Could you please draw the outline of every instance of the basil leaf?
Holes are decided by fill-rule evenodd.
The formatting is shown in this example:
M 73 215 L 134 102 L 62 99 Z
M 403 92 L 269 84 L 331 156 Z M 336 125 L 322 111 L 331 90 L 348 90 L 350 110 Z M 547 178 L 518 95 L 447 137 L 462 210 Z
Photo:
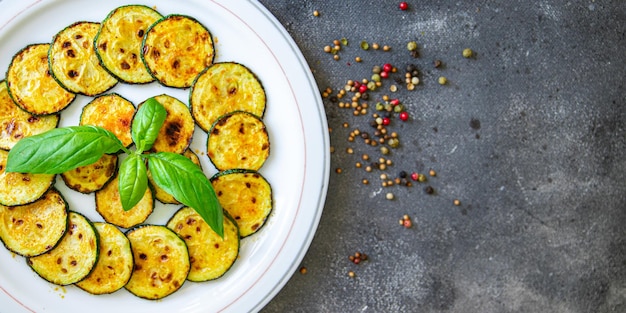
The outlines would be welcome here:
M 176 199 L 185 205 L 194 209 L 217 234 L 223 237 L 223 212 L 214 190 L 208 179 L 202 170 L 190 160 L 182 155 L 168 152 L 161 152 L 147 155 L 152 177 L 157 185 L 170 194 Z
M 8 172 L 59 174 L 78 167 L 91 164 L 100 159 L 102 155 L 115 153 L 124 148 L 120 140 L 112 133 L 104 128 L 88 125 L 52 129 L 43 133 L 21 139 L 9 152 L 6 170 Z
M 163 124 L 167 116 L 167 112 L 163 106 L 154 98 L 150 98 L 141 104 L 133 120 L 131 128 L 131 134 L 136 146 L 137 152 L 141 153 L 151 148 L 156 139 Z
M 133 153 L 128 156 L 120 165 L 118 176 L 118 185 L 120 197 L 123 209 L 127 211 L 133 208 L 143 197 L 148 187 L 147 169 L 144 159 L 139 154 Z

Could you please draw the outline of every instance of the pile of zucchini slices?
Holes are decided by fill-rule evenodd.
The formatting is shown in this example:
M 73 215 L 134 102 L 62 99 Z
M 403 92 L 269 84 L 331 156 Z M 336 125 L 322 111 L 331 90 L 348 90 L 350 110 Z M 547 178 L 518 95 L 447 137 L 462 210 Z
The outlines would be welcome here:
M 273 208 L 271 184 L 258 172 L 269 156 L 270 143 L 263 117 L 266 104 L 265 92 L 257 76 L 244 65 L 234 62 L 214 63 L 215 49 L 210 31 L 194 18 L 183 15 L 162 15 L 154 9 L 143 5 L 127 5 L 113 9 L 102 22 L 75 22 L 57 33 L 50 43 L 29 44 L 14 55 L 4 79 L 0 83 L 0 239 L 8 250 L 25 258 L 27 265 L 46 281 L 59 285 L 74 285 L 92 294 L 108 294 L 124 289 L 143 299 L 161 299 L 180 289 L 185 281 L 201 282 L 216 279 L 224 275 L 239 257 L 240 240 L 259 231 Z M 93 98 L 82 109 L 80 124 L 101 126 L 112 132 L 128 147 L 132 146 L 131 125 L 139 104 L 134 104 L 119 94 L 110 91 L 117 83 L 145 84 L 154 82 L 173 88 L 189 88 L 188 104 L 167 94 L 154 96 L 167 110 L 167 116 L 151 152 L 165 151 L 182 154 L 201 167 L 200 157 L 189 148 L 196 125 L 208 134 L 206 154 L 219 173 L 209 179 L 224 210 L 224 236 L 218 236 L 195 210 L 183 206 L 171 195 L 157 187 L 148 172 L 150 185 L 140 202 L 130 210 L 123 211 L 117 181 L 118 155 L 105 155 L 96 162 L 61 174 L 64 185 L 77 192 L 94 195 L 96 212 L 103 220 L 93 221 L 69 206 L 55 184 L 55 175 L 11 173 L 5 172 L 8 152 L 20 139 L 58 127 L 63 110 L 71 104 L 78 94 Z M 156 202 L 178 205 L 165 225 L 145 224 L 154 210 Z

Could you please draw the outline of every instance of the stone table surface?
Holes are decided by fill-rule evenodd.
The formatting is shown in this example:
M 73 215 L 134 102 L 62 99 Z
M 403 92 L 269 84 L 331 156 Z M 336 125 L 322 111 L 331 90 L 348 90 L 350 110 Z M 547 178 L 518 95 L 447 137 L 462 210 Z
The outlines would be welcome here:
M 408 1 L 408 10 L 399 10 L 399 1 L 357 0 L 330 1 L 260 0 L 293 37 L 309 64 L 320 90 L 333 89 L 324 100 L 333 151 L 329 191 L 317 233 L 297 272 L 261 312 L 626 312 L 626 131 L 626 2 L 621 0 L 523 1 L 494 0 L 460 1 Z M 353 92 L 336 97 L 349 80 L 371 79 L 373 66 L 388 63 L 398 68 L 381 86 L 356 101 L 362 112 L 351 107 Z M 384 155 L 381 148 L 390 144 L 367 145 L 363 133 L 378 141 L 372 123 L 375 113 L 389 118 L 388 134 L 397 133 L 400 145 Z M 409 118 L 402 122 L 397 112 L 376 111 L 376 103 L 385 103 L 384 96 L 399 100 Z M 418 69 L 420 83 L 409 91 L 403 76 L 411 63 Z M 323 51 L 337 39 L 341 49 L 334 54 Z M 358 252 L 368 257 L 357 265 L 348 258 Z M 412 181 L 411 173 L 425 174 L 426 182 Z M 381 157 L 392 162 L 383 170 L 376 167 Z M 413 226 L 405 229 L 399 222 L 407 214 Z M 417 42 L 416 54 L 406 49 L 409 41 Z M 462 56 L 465 47 L 474 50 L 471 59 Z M 447 84 L 439 85 L 438 77 L 447 77 Z

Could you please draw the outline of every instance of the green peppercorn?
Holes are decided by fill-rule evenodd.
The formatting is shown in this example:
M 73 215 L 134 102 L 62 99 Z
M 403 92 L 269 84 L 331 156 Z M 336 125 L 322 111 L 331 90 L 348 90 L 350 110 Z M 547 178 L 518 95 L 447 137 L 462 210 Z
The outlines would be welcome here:
M 471 58 L 473 55 L 473 51 L 469 48 L 465 48 L 467 49 L 464 49 L 462 53 L 463 57 L 467 58 Z
M 444 85 L 447 84 L 447 78 L 443 76 L 441 76 L 440 78 L 439 76 L 438 82 L 440 85 Z
M 417 49 L 417 43 L 414 41 L 412 41 L 407 43 L 407 48 L 409 51 L 413 51 Z
M 372 91 L 376 89 L 376 83 L 373 81 L 369 81 L 371 82 L 368 82 L 367 86 L 368 90 L 371 90 Z
M 364 50 L 368 50 L 369 48 L 369 44 L 365 41 L 361 41 L 360 47 Z
M 387 141 L 388 143 L 388 145 L 392 148 L 397 148 L 399 145 L 399 140 L 396 138 L 391 138 Z
M 390 154 L 388 153 L 390 152 L 388 148 L 384 146 L 383 145 L 380 149 L 381 153 L 384 155 Z
M 378 102 L 375 107 L 377 111 L 382 111 L 384 109 L 384 105 L 380 102 Z
M 374 65 L 374 67 L 372 69 L 372 73 L 376 74 L 380 74 L 381 71 L 382 73 L 382 68 L 378 65 Z
M 399 113 L 405 110 L 404 109 L 404 108 L 402 104 L 397 104 L 399 105 L 394 106 L 393 110 L 395 113 Z
M 380 74 L 376 73 L 375 73 L 371 76 L 371 80 L 374 82 L 379 82 L 381 81 L 381 77 Z

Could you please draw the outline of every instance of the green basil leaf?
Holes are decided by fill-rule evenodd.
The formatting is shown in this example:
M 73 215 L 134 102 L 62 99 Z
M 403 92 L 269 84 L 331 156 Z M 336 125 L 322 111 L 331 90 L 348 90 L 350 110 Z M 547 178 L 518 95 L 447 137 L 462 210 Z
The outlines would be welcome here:
M 151 174 L 156 184 L 186 206 L 193 208 L 217 234 L 223 237 L 223 214 L 221 206 L 217 199 L 214 189 L 203 171 L 189 159 L 179 154 L 163 152 L 152 154 L 148 154 L 148 160 Z
M 163 106 L 154 98 L 150 98 L 141 104 L 133 120 L 131 128 L 131 134 L 134 142 L 135 142 L 138 154 L 150 149 L 155 141 L 164 122 L 167 116 L 167 112 Z
M 120 165 L 118 176 L 118 184 L 120 197 L 123 209 L 127 211 L 133 208 L 143 197 L 148 187 L 147 169 L 144 159 L 138 154 L 133 153 L 126 158 Z
M 124 148 L 120 140 L 111 132 L 101 127 L 87 125 L 83 126 L 77 126 L 58 128 L 33 136 L 21 139 L 9 152 L 6 170 L 8 172 L 59 174 L 78 167 L 91 164 L 100 159 L 102 155 L 115 153 Z

